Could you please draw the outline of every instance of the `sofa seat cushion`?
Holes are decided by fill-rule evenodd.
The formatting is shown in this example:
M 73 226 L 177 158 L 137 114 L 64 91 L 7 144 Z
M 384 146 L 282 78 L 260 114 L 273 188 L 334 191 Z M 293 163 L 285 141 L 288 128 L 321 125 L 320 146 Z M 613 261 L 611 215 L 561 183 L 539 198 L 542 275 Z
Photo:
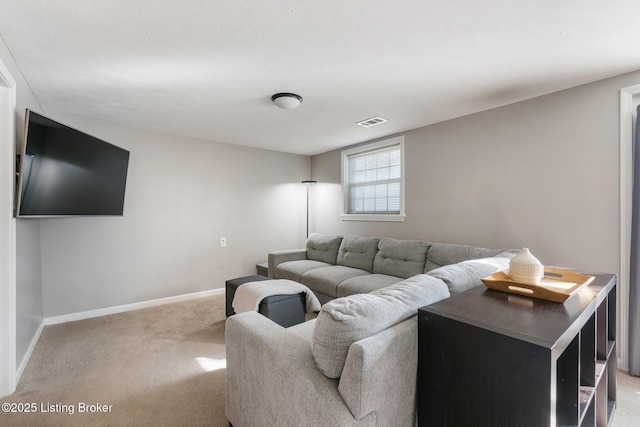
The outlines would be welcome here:
M 304 273 L 301 278 L 301 283 L 313 290 L 332 297 L 336 297 L 338 285 L 345 280 L 354 277 L 371 274 L 363 270 L 344 266 L 336 265 L 317 268 Z
M 427 256 L 424 272 L 426 273 L 436 268 L 447 265 L 455 264 L 469 260 L 493 257 L 504 251 L 504 249 L 497 249 L 497 250 L 465 245 L 438 243 L 430 243 L 430 247 Z
M 509 268 L 510 257 L 495 256 L 494 257 L 465 261 L 456 264 L 448 265 L 431 270 L 427 274 L 438 278 L 447 284 L 451 295 L 455 295 L 477 286 L 483 285 L 481 278 Z
M 306 341 L 311 345 L 312 341 L 313 330 L 315 325 L 315 319 L 312 319 L 289 327 L 286 329 L 297 335 Z
M 274 270 L 274 279 L 286 279 L 295 281 L 301 283 L 301 278 L 303 274 L 311 270 L 322 267 L 331 266 L 331 264 L 313 260 L 297 260 L 295 261 L 289 261 L 278 264 Z
M 399 277 L 404 278 L 408 278 L 418 274 L 424 273 L 424 269 L 429 243 L 424 241 L 412 240 L 399 240 L 388 238 L 382 238 L 378 245 L 378 251 L 374 260 L 373 269 L 373 273 Z
M 308 238 L 306 243 L 307 259 L 323 262 L 330 264 L 336 264 L 337 255 L 342 241 L 342 236 L 325 235 L 317 233 L 312 233 Z
M 378 274 L 372 274 L 370 275 L 353 277 L 344 281 L 338 285 L 337 297 L 341 297 L 361 293 L 368 293 L 381 288 L 385 287 L 403 280 L 401 277 Z
M 342 241 L 339 250 L 336 264 L 364 270 L 370 273 L 372 272 L 374 259 L 378 250 L 378 243 L 380 239 L 375 237 L 349 236 L 345 236 Z
M 449 296 L 448 287 L 444 282 L 432 276 L 421 274 L 367 294 L 358 294 L 332 300 L 323 306 L 316 320 L 313 333 L 312 352 L 317 366 L 328 378 L 339 378 L 344 367 L 349 347 L 355 342 L 378 333 L 416 314 L 419 308 L 443 299 Z

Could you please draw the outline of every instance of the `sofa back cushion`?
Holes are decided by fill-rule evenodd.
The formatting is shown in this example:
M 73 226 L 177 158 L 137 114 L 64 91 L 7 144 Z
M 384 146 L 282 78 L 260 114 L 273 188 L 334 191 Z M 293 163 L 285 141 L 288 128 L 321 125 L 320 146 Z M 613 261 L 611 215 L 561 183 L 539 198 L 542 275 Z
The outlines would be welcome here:
M 337 264 L 345 266 L 364 270 L 370 273 L 372 272 L 374 259 L 378 250 L 378 243 L 380 239 L 375 237 L 345 236 L 342 240 L 337 257 Z
M 339 378 L 344 367 L 348 351 L 352 343 L 376 334 L 416 314 L 419 308 L 438 301 L 449 296 L 448 288 L 442 280 L 423 274 L 411 278 L 367 294 L 358 294 L 335 299 L 325 304 L 316 319 L 312 342 L 312 352 L 318 369 L 328 378 Z
M 316 233 L 312 233 L 308 238 L 306 244 L 307 258 L 311 260 L 319 261 L 335 265 L 339 248 L 342 240 L 342 236 L 327 235 Z
M 504 251 L 504 249 L 497 249 L 497 250 L 465 245 L 438 243 L 430 243 L 425 266 L 424 273 L 439 267 L 446 265 L 455 264 L 464 261 L 475 259 L 486 258 L 495 256 Z
M 418 274 L 424 273 L 424 268 L 428 249 L 430 245 L 428 242 L 415 240 L 398 240 L 390 238 L 382 238 L 378 244 L 378 251 L 375 257 L 373 267 L 373 273 L 382 274 L 404 278 L 408 278 Z
M 482 278 L 500 271 L 508 269 L 510 260 L 515 254 L 515 252 L 505 252 L 493 257 L 465 261 L 455 264 L 447 265 L 431 270 L 427 274 L 438 278 L 447 284 L 450 294 L 454 295 L 483 284 L 481 280 Z

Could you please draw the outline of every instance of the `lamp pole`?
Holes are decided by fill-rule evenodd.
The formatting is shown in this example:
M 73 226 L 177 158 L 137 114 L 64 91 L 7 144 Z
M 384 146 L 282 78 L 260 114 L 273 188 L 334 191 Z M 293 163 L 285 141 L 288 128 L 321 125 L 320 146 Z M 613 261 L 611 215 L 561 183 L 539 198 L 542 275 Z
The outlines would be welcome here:
M 306 186 L 306 236 L 308 239 L 309 235 L 309 207 L 310 189 L 310 185 L 318 182 L 314 180 L 303 180 L 302 183 L 307 185 Z

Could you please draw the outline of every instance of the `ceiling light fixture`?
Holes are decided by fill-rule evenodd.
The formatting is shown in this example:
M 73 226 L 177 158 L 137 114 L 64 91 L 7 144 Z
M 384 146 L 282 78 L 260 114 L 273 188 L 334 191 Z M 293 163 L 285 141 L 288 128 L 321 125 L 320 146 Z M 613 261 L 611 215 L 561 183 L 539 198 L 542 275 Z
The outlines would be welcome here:
M 296 94 L 292 93 L 278 93 L 271 96 L 272 101 L 281 109 L 290 110 L 297 108 L 301 103 L 304 99 L 302 97 Z

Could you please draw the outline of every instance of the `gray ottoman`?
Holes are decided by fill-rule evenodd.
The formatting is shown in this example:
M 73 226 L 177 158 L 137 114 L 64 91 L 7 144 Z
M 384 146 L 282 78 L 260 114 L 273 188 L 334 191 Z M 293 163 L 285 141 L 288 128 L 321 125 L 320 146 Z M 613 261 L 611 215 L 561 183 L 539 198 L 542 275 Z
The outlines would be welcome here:
M 259 312 L 276 323 L 284 327 L 292 326 L 305 321 L 306 301 L 304 293 L 289 295 L 279 295 L 269 296 L 263 299 L 259 306 Z M 225 288 L 226 304 L 226 316 L 228 317 L 235 314 L 232 305 L 233 300 L 237 287 L 245 283 L 271 280 L 267 277 L 254 275 L 227 280 Z

